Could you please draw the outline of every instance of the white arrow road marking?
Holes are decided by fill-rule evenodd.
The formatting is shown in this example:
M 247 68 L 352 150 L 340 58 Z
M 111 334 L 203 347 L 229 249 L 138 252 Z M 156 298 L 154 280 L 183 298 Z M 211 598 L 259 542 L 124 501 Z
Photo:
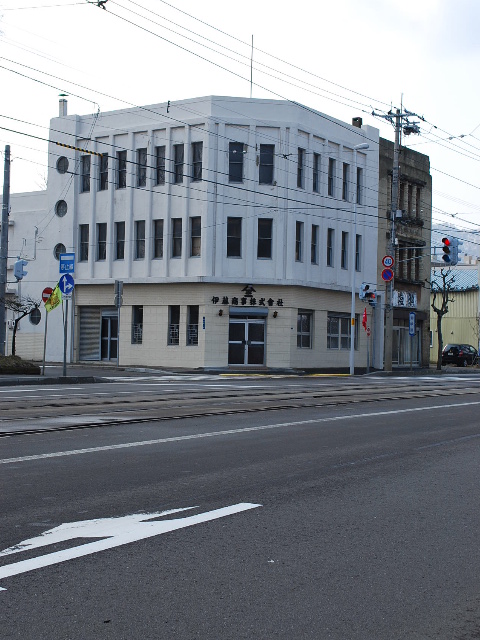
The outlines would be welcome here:
M 248 503 L 241 503 L 187 517 L 151 522 L 152 519 L 196 508 L 191 507 L 147 514 L 137 514 L 116 518 L 108 518 L 66 523 L 45 532 L 39 536 L 21 542 L 0 552 L 1 557 L 39 548 L 60 542 L 81 538 L 93 538 L 106 537 L 101 540 L 0 567 L 0 579 L 9 577 L 113 548 L 169 532 L 256 508 L 263 505 Z

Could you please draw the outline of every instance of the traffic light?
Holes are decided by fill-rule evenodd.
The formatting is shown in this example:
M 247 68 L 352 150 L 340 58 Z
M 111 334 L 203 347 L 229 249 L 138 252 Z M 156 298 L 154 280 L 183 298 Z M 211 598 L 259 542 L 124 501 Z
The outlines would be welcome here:
M 463 242 L 455 238 L 453 238 L 451 242 L 452 253 L 451 254 L 451 265 L 457 265 L 460 259 L 459 254 L 459 249 L 463 244 Z
M 452 261 L 451 253 L 452 249 L 452 239 L 448 238 L 449 237 L 446 237 L 442 238 L 443 247 L 442 248 L 443 252 L 442 259 L 445 263 L 450 264 Z
M 375 307 L 376 303 L 376 291 L 367 291 L 365 297 L 370 305 L 373 307 Z
M 14 277 L 18 280 L 24 279 L 22 278 L 27 275 L 27 273 L 24 269 L 24 268 L 28 263 L 26 260 L 20 259 L 14 263 Z

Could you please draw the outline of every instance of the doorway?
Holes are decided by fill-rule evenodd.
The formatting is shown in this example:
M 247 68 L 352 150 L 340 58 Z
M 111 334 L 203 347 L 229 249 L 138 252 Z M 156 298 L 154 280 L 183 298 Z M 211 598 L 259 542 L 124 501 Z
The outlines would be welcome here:
M 264 366 L 265 362 L 265 320 L 262 318 L 240 318 L 230 317 L 229 328 L 229 342 L 228 365 L 251 365 Z
M 101 321 L 101 360 L 116 360 L 118 347 L 118 319 L 116 311 L 115 315 L 108 313 L 103 313 Z

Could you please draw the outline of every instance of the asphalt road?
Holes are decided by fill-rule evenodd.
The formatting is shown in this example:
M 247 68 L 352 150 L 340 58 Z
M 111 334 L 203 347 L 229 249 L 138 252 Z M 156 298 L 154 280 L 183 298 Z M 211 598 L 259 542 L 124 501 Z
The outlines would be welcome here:
M 0 558 L 0 638 L 42 639 L 285 639 L 386 640 L 415 639 L 462 640 L 480 638 L 479 497 L 480 392 L 449 396 L 448 387 L 434 396 L 221 415 L 8 437 L 0 441 L 0 476 L 2 508 Z M 186 511 L 157 515 L 178 508 Z

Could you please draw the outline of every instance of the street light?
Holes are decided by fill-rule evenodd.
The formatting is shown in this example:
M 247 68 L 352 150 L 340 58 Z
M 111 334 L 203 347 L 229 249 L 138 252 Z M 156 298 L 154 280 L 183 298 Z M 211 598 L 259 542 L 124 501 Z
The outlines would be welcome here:
M 351 274 L 351 332 L 350 336 L 351 340 L 350 349 L 350 375 L 354 375 L 354 371 L 355 353 L 354 349 L 355 331 L 355 283 L 356 261 L 356 229 L 357 207 L 358 188 L 357 179 L 357 151 L 361 150 L 365 150 L 369 148 L 369 143 L 362 143 L 353 147 L 353 160 L 356 189 L 354 194 L 353 205 L 354 222 L 351 246 L 352 265 Z

